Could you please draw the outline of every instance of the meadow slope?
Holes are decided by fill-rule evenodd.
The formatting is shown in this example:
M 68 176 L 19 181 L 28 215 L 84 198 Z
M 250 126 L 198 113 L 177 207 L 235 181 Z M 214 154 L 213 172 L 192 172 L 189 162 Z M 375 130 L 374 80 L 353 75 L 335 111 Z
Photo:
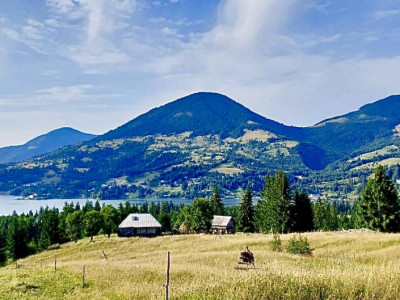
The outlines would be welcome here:
M 86 239 L 62 245 L 59 249 L 47 251 L 19 260 L 17 269 L 15 263 L 0 269 L 0 299 L 163 299 L 166 268 L 167 251 L 171 251 L 171 268 L 170 291 L 171 299 L 333 299 L 341 298 L 352 299 L 394 299 L 400 296 L 400 234 L 364 233 L 311 233 L 305 234 L 309 240 L 314 251 L 311 257 L 294 255 L 270 251 L 268 243 L 273 236 L 258 234 L 240 234 L 219 237 L 208 235 L 187 235 L 150 238 L 120 238 L 113 236 L 110 240 L 98 235 L 93 243 Z M 234 270 L 240 253 L 247 244 L 256 258 L 256 270 Z M 81 276 L 84 264 L 86 269 L 86 284 L 83 288 Z M 285 245 L 292 235 L 282 235 L 281 239 Z M 109 256 L 107 260 L 101 259 L 101 249 Z M 57 255 L 57 271 L 54 271 L 54 259 Z

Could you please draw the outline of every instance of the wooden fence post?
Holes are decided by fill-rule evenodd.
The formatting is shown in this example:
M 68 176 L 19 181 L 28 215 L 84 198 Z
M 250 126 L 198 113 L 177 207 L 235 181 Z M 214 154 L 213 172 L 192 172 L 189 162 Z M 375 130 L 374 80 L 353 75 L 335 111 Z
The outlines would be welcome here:
M 167 273 L 166 277 L 165 292 L 165 299 L 168 300 L 169 298 L 169 287 L 170 271 L 170 253 L 168 250 L 167 259 Z
M 54 266 L 55 272 L 57 269 L 57 259 L 55 254 L 55 256 Z
M 83 265 L 82 280 L 82 288 L 84 288 L 85 284 L 85 265 Z

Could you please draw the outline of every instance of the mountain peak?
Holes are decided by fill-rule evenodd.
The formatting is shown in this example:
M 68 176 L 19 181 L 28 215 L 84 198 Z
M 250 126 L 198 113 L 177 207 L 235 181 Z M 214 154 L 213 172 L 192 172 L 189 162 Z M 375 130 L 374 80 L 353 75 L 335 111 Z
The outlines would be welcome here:
M 283 126 L 276 122 L 267 119 L 251 111 L 239 103 L 224 95 L 211 92 L 199 92 L 181 98 L 154 109 L 136 118 L 122 126 L 107 133 L 105 137 L 109 139 L 161 134 L 177 134 L 189 131 L 196 135 L 218 134 L 223 138 L 228 136 L 237 137 L 243 134 L 243 129 L 251 127 L 255 127 L 271 131 L 276 133 Z
M 51 131 L 47 133 L 34 138 L 22 145 L 0 148 L 0 163 L 16 162 L 28 159 L 33 157 L 39 155 L 49 152 L 61 147 L 92 139 L 95 135 L 88 134 L 77 130 L 70 127 L 63 127 Z

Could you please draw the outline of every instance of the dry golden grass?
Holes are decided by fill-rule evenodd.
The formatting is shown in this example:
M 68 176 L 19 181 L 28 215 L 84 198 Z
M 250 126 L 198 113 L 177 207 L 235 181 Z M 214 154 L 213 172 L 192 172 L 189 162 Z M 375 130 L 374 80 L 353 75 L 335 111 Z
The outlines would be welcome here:
M 171 299 L 385 299 L 396 299 L 400 294 L 400 234 L 362 233 L 310 233 L 306 235 L 314 251 L 312 257 L 293 255 L 271 251 L 268 244 L 273 236 L 259 234 L 226 236 L 196 235 L 167 236 L 150 239 L 144 238 L 118 238 L 114 236 L 109 240 L 101 236 L 96 237 L 94 243 L 89 243 L 88 239 L 62 245 L 60 249 L 45 252 L 18 261 L 20 268 L 16 269 L 14 264 L 0 269 L 0 298 L 9 299 L 163 299 L 167 251 L 171 251 L 171 268 L 170 291 Z M 234 270 L 239 254 L 247 244 L 255 256 L 256 270 Z M 86 266 L 87 287 L 82 288 L 81 276 L 83 264 Z M 107 254 L 108 260 L 101 260 L 101 249 Z M 57 254 L 58 270 L 54 272 L 54 258 Z M 292 235 L 282 235 L 284 245 Z M 43 260 L 43 268 L 38 267 Z

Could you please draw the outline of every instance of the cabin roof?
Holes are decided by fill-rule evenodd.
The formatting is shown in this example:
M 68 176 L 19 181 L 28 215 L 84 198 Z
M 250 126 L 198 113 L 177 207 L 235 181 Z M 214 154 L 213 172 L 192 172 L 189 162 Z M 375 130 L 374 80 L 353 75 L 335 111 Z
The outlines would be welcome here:
M 129 214 L 122 222 L 119 226 L 119 228 L 125 228 L 129 227 L 138 228 L 160 228 L 162 227 L 160 223 L 150 214 Z
M 212 226 L 228 226 L 228 225 L 232 218 L 231 216 L 220 216 L 214 215 L 212 223 Z

